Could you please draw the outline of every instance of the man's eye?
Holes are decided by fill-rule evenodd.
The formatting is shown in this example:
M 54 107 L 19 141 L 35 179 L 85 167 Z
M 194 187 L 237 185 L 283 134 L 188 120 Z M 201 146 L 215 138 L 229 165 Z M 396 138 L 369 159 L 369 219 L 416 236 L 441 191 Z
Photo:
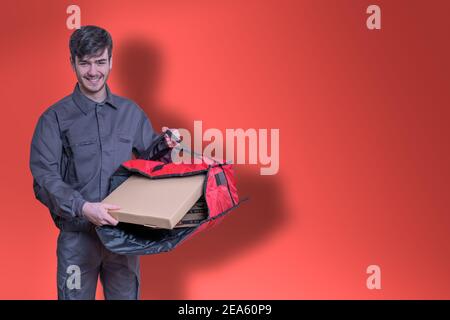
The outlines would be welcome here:
M 103 65 L 107 62 L 98 62 L 99 65 Z

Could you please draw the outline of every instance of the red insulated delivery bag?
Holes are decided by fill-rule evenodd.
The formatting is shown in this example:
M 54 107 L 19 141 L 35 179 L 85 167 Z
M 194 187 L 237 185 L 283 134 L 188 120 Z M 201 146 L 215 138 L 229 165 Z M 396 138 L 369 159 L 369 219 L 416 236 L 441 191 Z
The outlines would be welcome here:
M 160 161 L 140 159 L 131 160 L 124 162 L 111 179 L 110 188 L 110 193 L 129 177 L 134 174 L 140 175 L 149 179 L 169 179 L 173 177 L 179 177 L 205 174 L 202 199 L 206 204 L 206 217 L 195 226 L 170 229 L 157 229 L 139 225 L 121 222 L 116 226 L 104 226 L 96 227 L 96 231 L 101 241 L 107 249 L 118 254 L 135 255 L 142 255 L 155 254 L 170 251 L 189 238 L 220 223 L 227 214 L 238 206 L 240 202 L 237 192 L 233 168 L 231 164 L 214 161 L 206 161 L 203 157 L 200 164 L 187 164 L 165 163 Z

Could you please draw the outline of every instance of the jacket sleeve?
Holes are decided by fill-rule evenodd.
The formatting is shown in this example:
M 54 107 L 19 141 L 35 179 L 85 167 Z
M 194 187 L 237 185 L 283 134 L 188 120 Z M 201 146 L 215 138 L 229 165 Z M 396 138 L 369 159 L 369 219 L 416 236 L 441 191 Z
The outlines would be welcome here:
M 58 124 L 56 116 L 52 111 L 46 111 L 40 118 L 34 132 L 31 145 L 30 158 L 30 167 L 32 175 L 34 179 L 33 183 L 34 191 L 36 198 L 46 206 L 54 213 L 59 216 L 69 218 L 78 217 L 82 217 L 82 208 L 85 201 L 80 193 L 63 181 L 60 173 L 63 148 Z
M 156 134 L 152 126 L 150 121 L 144 112 L 142 110 L 141 118 L 135 135 L 133 149 L 136 156 L 138 158 L 150 160 L 157 160 L 165 162 L 171 162 L 171 148 L 168 146 L 163 134 Z

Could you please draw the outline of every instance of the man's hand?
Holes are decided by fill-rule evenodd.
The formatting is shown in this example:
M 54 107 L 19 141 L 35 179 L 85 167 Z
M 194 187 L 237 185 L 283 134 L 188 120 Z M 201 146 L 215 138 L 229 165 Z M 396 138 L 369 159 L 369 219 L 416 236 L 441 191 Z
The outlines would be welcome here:
M 180 136 L 178 129 L 170 129 L 167 127 L 162 127 L 162 131 L 165 132 L 168 130 L 169 130 L 173 133 L 172 134 L 170 137 L 167 133 L 165 136 L 166 141 L 168 146 L 171 148 L 172 148 L 178 145 L 179 144 Z
M 112 225 L 114 226 L 118 224 L 118 221 L 111 216 L 108 212 L 108 210 L 116 210 L 121 208 L 115 205 L 108 204 L 102 203 L 97 203 L 85 202 L 82 209 L 83 216 L 92 223 L 97 226 L 108 225 Z

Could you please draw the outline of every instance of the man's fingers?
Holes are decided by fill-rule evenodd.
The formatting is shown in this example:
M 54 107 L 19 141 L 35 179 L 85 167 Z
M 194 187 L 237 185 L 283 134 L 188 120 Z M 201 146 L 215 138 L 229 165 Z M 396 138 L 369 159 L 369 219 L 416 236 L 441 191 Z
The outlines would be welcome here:
M 115 226 L 118 224 L 118 221 L 111 216 L 108 215 L 104 220 L 107 222 L 105 223 Z
M 178 130 L 179 129 L 171 129 L 172 135 L 172 139 L 176 141 L 179 141 L 180 139 L 180 134 Z
M 105 218 L 106 219 L 104 219 L 100 222 L 99 226 L 109 225 L 116 226 L 118 223 L 119 222 L 113 219 L 112 221 L 111 221 Z
M 162 132 L 167 132 L 165 131 L 170 130 L 171 134 L 170 137 L 173 138 L 173 137 L 177 139 L 179 139 L 180 134 L 179 133 L 178 129 L 176 128 L 169 128 L 165 126 L 162 127 Z M 168 133 L 167 135 L 169 135 Z
M 100 217 L 100 223 L 103 225 L 112 225 L 114 226 L 118 224 L 118 221 L 112 217 L 108 211 L 108 210 L 119 209 L 120 209 L 120 207 L 116 205 L 108 204 L 103 204 L 100 208 L 100 214 L 99 219 Z
M 166 128 L 168 127 L 163 127 L 162 129 L 166 134 L 165 138 L 167 145 L 171 148 L 173 148 L 177 146 L 181 141 L 180 135 L 178 129 L 172 128 L 173 129 Z M 166 132 L 169 130 L 170 134 Z
M 107 224 L 114 225 L 114 226 L 118 224 L 118 221 L 113 217 L 105 210 L 106 211 L 103 217 L 102 217 L 104 221 L 106 221 Z

